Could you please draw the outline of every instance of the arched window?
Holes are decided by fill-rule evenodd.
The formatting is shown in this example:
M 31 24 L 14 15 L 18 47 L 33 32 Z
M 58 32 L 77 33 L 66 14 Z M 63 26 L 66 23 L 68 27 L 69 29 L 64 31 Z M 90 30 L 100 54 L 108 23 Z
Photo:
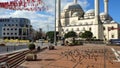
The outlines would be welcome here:
M 91 31 L 91 27 L 90 26 L 89 31 Z
M 113 30 L 114 28 L 112 25 L 111 29 Z
M 105 27 L 103 27 L 103 30 L 105 30 Z
M 85 31 L 85 27 L 83 27 L 83 31 Z
M 114 38 L 114 35 L 111 35 L 112 38 Z
M 77 28 L 77 31 L 79 31 L 79 28 Z

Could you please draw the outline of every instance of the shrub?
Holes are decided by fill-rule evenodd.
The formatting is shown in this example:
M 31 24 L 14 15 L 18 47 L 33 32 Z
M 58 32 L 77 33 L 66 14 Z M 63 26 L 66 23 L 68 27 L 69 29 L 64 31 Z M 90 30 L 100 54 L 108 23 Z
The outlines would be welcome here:
M 31 43 L 33 44 L 29 44 L 28 47 L 30 50 L 34 50 L 35 48 L 35 44 Z
M 5 44 L 1 43 L 0 46 L 7 46 Z

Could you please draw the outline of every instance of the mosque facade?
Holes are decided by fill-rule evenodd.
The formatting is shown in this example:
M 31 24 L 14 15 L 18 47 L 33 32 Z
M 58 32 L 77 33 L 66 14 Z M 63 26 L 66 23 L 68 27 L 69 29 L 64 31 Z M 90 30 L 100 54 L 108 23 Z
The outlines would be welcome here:
M 93 33 L 93 37 L 97 39 L 108 40 L 112 39 L 116 39 L 120 38 L 120 31 L 118 30 L 120 27 L 119 23 L 118 23 L 115 21 L 113 19 L 109 14 L 108 11 L 108 2 L 109 2 L 108 0 L 104 0 L 104 12 L 100 13 L 99 10 L 100 10 L 99 7 L 99 0 L 94 0 L 94 9 L 91 9 L 85 12 L 82 8 L 77 2 L 77 0 L 73 0 L 75 1 L 71 3 L 69 3 L 64 7 L 63 11 L 59 12 L 58 10 L 58 17 L 56 25 L 56 30 L 60 32 L 61 32 L 61 36 L 64 36 L 64 34 L 70 31 L 72 31 L 76 32 L 78 36 L 84 32 L 85 31 L 91 31 Z M 59 4 L 58 6 L 60 6 Z

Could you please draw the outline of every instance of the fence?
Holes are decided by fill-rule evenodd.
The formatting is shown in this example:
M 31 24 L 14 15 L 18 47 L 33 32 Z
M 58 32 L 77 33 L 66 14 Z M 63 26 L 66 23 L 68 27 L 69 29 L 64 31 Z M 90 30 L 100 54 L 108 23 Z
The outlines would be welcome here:
M 25 45 L 22 45 L 18 46 L 0 46 L 0 54 L 3 53 L 5 53 L 14 51 L 24 49 L 28 48 L 29 47 Z
M 90 44 L 104 44 L 106 42 L 102 41 L 82 41 L 83 43 Z

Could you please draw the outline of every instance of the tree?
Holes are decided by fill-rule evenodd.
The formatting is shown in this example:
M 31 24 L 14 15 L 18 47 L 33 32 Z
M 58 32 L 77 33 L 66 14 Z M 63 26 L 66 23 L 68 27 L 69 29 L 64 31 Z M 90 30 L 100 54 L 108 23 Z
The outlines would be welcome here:
M 65 38 L 73 37 L 77 37 L 77 36 L 76 32 L 72 31 L 69 32 L 64 35 Z
M 85 38 L 89 39 L 93 37 L 93 33 L 89 31 L 86 31 L 80 35 L 81 38 Z
M 54 31 L 50 31 L 46 33 L 47 37 L 51 40 L 48 40 L 53 43 L 54 41 Z M 57 36 L 57 35 L 60 33 L 56 32 L 56 38 Z

